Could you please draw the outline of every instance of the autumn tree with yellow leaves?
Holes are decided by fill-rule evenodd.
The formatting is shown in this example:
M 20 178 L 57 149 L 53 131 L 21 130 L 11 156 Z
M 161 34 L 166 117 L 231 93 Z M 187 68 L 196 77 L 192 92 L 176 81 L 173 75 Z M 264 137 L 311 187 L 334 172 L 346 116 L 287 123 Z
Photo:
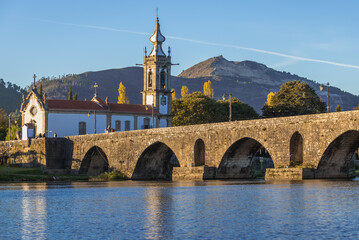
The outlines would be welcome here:
M 126 94 L 126 87 L 121 83 L 123 82 L 120 82 L 118 90 L 119 94 L 118 98 L 118 102 L 116 103 L 121 104 L 129 104 L 129 100 Z
M 205 82 L 203 86 L 203 91 L 204 95 L 210 97 L 210 98 L 214 98 L 214 91 L 212 87 L 212 84 L 210 80 L 207 81 L 209 82 Z
M 181 90 L 181 94 L 182 98 L 183 98 L 188 95 L 189 91 L 189 90 L 187 86 L 182 86 Z
M 175 89 L 171 89 L 171 94 L 172 100 L 176 100 L 176 98 Z

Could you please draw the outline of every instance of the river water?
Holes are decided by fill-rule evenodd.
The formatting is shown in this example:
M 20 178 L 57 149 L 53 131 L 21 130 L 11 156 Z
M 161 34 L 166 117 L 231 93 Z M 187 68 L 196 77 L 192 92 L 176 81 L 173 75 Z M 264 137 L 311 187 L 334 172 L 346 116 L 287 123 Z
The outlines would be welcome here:
M 0 239 L 266 239 L 359 239 L 359 178 L 348 181 L 332 181 L 312 180 L 293 182 L 237 181 L 171 182 L 135 182 L 131 181 L 103 183 L 34 183 L 0 184 Z

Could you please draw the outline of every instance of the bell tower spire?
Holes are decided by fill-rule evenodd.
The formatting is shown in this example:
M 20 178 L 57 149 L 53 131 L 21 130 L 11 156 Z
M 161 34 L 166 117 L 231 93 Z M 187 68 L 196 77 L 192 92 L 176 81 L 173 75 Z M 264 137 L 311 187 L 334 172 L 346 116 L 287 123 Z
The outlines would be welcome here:
M 157 127 L 166 127 L 171 126 L 171 105 L 172 101 L 171 96 L 171 80 L 170 82 L 171 74 L 171 57 L 169 54 L 167 57 L 162 48 L 162 44 L 165 40 L 165 38 L 162 34 L 160 30 L 159 18 L 157 13 L 156 19 L 155 28 L 153 35 L 149 39 L 153 46 L 151 52 L 147 57 L 146 51 L 144 57 L 144 82 L 142 94 L 143 96 L 143 105 L 152 105 L 155 110 L 159 112 L 159 118 L 156 122 Z
M 167 57 L 162 49 L 162 44 L 165 40 L 165 37 L 161 34 L 159 21 L 158 14 L 156 18 L 155 30 L 153 34 L 149 39 L 152 42 L 153 46 L 150 56 L 162 56 Z

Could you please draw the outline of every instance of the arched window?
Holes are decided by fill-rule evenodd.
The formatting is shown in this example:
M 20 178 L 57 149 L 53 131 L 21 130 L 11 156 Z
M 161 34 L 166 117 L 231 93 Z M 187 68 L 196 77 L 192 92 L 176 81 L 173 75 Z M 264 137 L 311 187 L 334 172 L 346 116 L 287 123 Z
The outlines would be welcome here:
M 165 68 L 161 70 L 160 75 L 160 88 L 163 89 L 166 87 L 166 73 Z
M 292 136 L 290 142 L 290 165 L 291 167 L 300 166 L 303 164 L 303 139 L 300 133 L 299 132 L 295 132 Z
M 148 88 L 152 88 L 153 75 L 151 69 L 148 73 Z
M 195 143 L 194 150 L 194 156 L 195 166 L 201 166 L 205 165 L 205 145 L 203 140 L 202 139 L 198 139 Z

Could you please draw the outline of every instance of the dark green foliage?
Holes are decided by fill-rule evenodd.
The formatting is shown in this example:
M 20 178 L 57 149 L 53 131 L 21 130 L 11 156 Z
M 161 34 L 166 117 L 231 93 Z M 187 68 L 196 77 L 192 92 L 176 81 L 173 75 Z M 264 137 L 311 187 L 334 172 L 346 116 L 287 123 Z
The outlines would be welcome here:
M 5 83 L 3 79 L 0 79 L 0 108 L 4 109 L 7 112 L 12 112 L 20 108 L 22 100 L 22 95 L 23 93 L 26 97 L 27 92 L 23 89 L 17 85 L 9 82 Z
M 282 84 L 279 91 L 272 96 L 270 106 L 267 101 L 262 109 L 264 117 L 270 117 L 291 116 L 298 115 L 311 114 L 322 113 L 326 111 L 325 103 L 322 102 L 315 92 L 306 82 L 300 81 L 290 81 Z
M 73 100 L 72 89 L 72 87 L 70 87 L 68 95 L 68 100 Z
M 115 171 L 107 172 L 103 173 L 98 176 L 91 178 L 95 180 L 108 181 L 119 181 L 128 179 L 126 175 L 118 171 L 114 170 Z
M 42 99 L 43 97 L 43 90 L 42 83 L 41 85 L 40 83 L 39 94 L 41 97 Z
M 200 92 L 196 92 L 187 95 L 181 99 L 177 99 L 172 102 L 172 106 L 173 120 L 172 122 L 174 126 L 179 126 L 188 125 L 209 123 L 220 122 L 224 122 L 229 120 L 229 101 L 216 101 L 212 99 Z M 233 98 L 232 105 L 232 120 L 236 120 L 251 119 L 258 117 L 257 113 L 248 105 L 241 102 L 237 99 Z
M 73 100 L 78 100 L 78 93 L 76 93 L 75 95 L 74 93 Z
M 0 108 L 0 141 L 4 141 L 5 140 L 8 127 L 7 119 L 7 115 L 6 111 Z

